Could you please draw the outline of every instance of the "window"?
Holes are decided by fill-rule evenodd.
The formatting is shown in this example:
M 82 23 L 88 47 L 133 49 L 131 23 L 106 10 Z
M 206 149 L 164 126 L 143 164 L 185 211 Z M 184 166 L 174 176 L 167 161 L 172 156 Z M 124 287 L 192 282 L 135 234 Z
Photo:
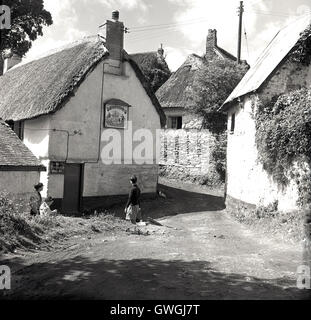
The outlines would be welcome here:
M 15 133 L 19 138 L 19 139 L 23 140 L 24 136 L 24 122 L 22 121 L 18 121 L 14 122 L 12 121 L 8 121 L 7 123 L 10 127 Z
M 24 138 L 24 122 L 20 121 L 19 121 L 15 123 L 14 128 L 14 129 L 15 132 L 22 141 Z
M 52 161 L 51 163 L 50 161 L 50 173 L 53 174 L 64 174 L 65 167 L 65 163 L 63 162 L 56 162 Z
M 230 132 L 233 133 L 234 133 L 235 129 L 235 114 L 234 112 L 231 116 L 231 127 Z
M 172 129 L 182 129 L 182 117 L 169 117 L 169 128 Z

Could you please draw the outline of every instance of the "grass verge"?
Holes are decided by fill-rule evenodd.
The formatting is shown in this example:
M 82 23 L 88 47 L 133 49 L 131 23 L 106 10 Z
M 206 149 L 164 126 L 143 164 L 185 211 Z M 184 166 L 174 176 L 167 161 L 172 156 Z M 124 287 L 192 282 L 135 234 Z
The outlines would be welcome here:
M 246 225 L 259 232 L 262 232 L 274 236 L 276 236 L 287 242 L 298 243 L 306 240 L 305 223 L 305 213 L 303 210 L 299 210 L 285 213 L 278 211 L 276 203 L 266 206 L 260 206 L 254 209 L 247 208 L 242 205 L 232 207 L 230 206 L 225 210 L 239 222 Z
M 0 253 L 12 252 L 16 249 L 34 249 L 43 246 L 48 246 L 55 242 L 77 235 L 87 235 L 106 232 L 125 232 L 129 227 L 128 222 L 116 217 L 109 212 L 98 213 L 94 215 L 83 218 L 68 217 L 62 216 L 40 217 L 33 217 L 28 213 L 23 213 L 21 209 L 24 205 L 15 201 L 10 200 L 6 195 L 0 194 Z

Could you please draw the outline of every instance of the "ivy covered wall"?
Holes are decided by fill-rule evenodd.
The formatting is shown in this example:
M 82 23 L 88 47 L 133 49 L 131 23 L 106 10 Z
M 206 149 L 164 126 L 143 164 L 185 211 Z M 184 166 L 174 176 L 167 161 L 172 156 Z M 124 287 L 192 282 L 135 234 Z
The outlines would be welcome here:
M 278 203 L 278 210 L 285 211 L 293 210 L 311 203 L 311 176 L 310 172 L 311 156 L 311 74 L 310 60 L 311 52 L 309 29 L 309 36 L 303 35 L 304 42 L 299 41 L 294 49 L 270 76 L 257 94 L 249 94 L 232 108 L 229 113 L 228 130 L 230 125 L 232 114 L 235 113 L 235 121 L 236 125 L 235 132 L 228 137 L 228 177 L 227 194 L 231 197 L 256 206 L 268 205 L 272 203 Z

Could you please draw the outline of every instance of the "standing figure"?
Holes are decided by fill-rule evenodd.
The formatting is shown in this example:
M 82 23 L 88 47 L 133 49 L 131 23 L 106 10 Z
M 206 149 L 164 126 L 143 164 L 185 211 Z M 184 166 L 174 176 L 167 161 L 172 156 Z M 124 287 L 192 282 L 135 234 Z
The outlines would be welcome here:
M 131 185 L 132 183 L 132 188 L 130 192 L 128 201 L 125 208 L 126 220 L 130 220 L 133 224 L 136 224 L 136 222 L 140 222 L 142 219 L 141 212 L 140 199 L 141 191 L 138 186 L 137 183 L 137 178 L 136 176 L 132 176 L 130 180 Z
M 30 200 L 30 210 L 31 208 L 30 214 L 33 216 L 39 215 L 40 213 L 40 207 L 42 203 L 42 197 L 40 192 L 42 192 L 44 186 L 42 183 L 38 183 L 38 184 L 34 186 L 35 190 L 33 194 L 31 195 Z

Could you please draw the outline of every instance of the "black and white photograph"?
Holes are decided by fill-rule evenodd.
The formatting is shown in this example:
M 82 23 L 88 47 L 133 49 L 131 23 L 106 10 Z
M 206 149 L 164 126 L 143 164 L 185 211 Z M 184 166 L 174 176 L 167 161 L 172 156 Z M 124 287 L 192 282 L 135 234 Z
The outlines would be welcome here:
M 100 301 L 105 314 L 117 319 L 160 318 L 203 319 L 204 303 L 211 301 L 309 301 L 311 291 L 311 4 L 310 0 L 38 0 L 0 0 L 0 302 L 77 301 Z

